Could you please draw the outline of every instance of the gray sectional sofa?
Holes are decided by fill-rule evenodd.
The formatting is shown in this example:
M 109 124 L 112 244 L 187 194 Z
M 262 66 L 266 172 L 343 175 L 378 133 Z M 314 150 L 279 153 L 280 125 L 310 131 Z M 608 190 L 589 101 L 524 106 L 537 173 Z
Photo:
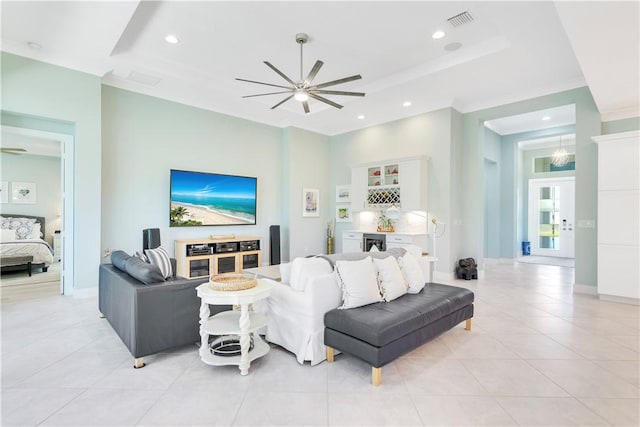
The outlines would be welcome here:
M 112 264 L 101 264 L 99 268 L 99 311 L 111 325 L 135 359 L 134 367 L 138 368 L 144 366 L 143 357 L 176 347 L 200 342 L 199 327 L 199 318 L 200 300 L 197 296 L 195 288 L 208 279 L 190 280 L 173 275 L 169 280 L 145 284 Z M 212 314 L 231 308 L 227 306 L 209 306 Z M 175 273 L 175 260 L 171 261 Z

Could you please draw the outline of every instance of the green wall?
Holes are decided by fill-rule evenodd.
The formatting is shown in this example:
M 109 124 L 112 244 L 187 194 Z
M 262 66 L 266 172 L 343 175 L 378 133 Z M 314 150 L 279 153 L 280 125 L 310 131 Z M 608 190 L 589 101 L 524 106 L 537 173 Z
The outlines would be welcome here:
M 602 121 L 601 130 L 602 135 L 611 134 L 636 130 L 640 130 L 640 117 L 631 118 L 611 121 L 603 122 Z
M 464 156 L 462 172 L 465 196 L 464 232 L 469 242 L 468 246 L 471 256 L 481 258 L 484 242 L 484 215 L 483 211 L 484 195 L 482 188 L 483 183 L 484 121 L 563 105 L 576 104 L 576 163 L 580 165 L 576 172 L 576 221 L 597 219 L 597 146 L 591 142 L 591 137 L 600 134 L 600 116 L 588 88 L 580 88 L 465 114 L 464 119 Z M 576 230 L 576 264 L 575 283 L 585 292 L 595 292 L 597 255 L 596 249 L 597 237 L 596 228 L 578 228 Z
M 73 130 L 75 155 L 75 175 L 74 240 L 75 252 L 73 261 L 75 282 L 73 288 L 89 288 L 97 286 L 98 266 L 100 262 L 101 194 L 101 83 L 99 77 L 2 52 L 1 60 L 2 114 L 3 124 L 11 124 L 37 122 L 61 122 L 60 126 Z M 8 123 L 4 120 L 11 117 L 15 119 Z
M 102 89 L 102 121 L 103 125 L 102 164 L 102 247 L 113 249 L 121 249 L 130 253 L 142 249 L 141 229 L 160 228 L 163 246 L 173 255 L 174 240 L 206 238 L 211 235 L 255 235 L 263 237 L 263 262 L 269 260 L 268 233 L 270 224 L 282 224 L 283 220 L 281 201 L 283 197 L 282 181 L 283 167 L 282 130 L 278 128 L 104 85 Z M 169 169 L 176 169 L 258 177 L 257 225 L 174 228 L 169 227 Z

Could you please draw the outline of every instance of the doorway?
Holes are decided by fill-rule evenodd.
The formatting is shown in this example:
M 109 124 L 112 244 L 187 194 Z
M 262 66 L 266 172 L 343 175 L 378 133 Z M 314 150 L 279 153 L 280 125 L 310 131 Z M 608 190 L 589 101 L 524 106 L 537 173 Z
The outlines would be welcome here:
M 531 246 L 531 255 L 567 258 L 575 258 L 575 177 L 565 177 L 563 178 L 535 179 L 529 179 L 528 235 Z
M 5 133 L 31 139 L 31 146 L 39 150 L 47 150 L 46 146 L 50 146 L 54 143 L 59 143 L 61 197 L 58 214 L 58 223 L 54 225 L 59 229 L 60 233 L 54 238 L 62 249 L 59 254 L 61 259 L 60 263 L 52 272 L 59 269 L 60 285 L 60 293 L 64 295 L 73 295 L 74 271 L 74 163 L 74 137 L 69 134 L 45 131 L 27 128 L 2 125 L 0 129 Z

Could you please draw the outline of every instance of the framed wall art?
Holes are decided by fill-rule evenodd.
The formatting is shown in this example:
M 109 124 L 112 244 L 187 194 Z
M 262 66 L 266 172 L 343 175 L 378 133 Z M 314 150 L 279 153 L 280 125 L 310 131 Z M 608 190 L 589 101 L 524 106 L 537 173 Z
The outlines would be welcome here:
M 302 209 L 302 213 L 303 217 L 319 217 L 320 215 L 319 206 L 320 208 L 319 193 L 319 189 L 312 189 L 304 188 L 303 191 L 302 203 L 303 203 Z
M 350 192 L 350 188 L 352 188 L 348 185 L 340 185 L 336 186 L 336 202 L 339 203 L 348 203 L 351 201 Z
M 8 203 L 9 201 L 9 197 L 8 182 L 6 181 L 1 181 L 0 184 L 0 203 Z
M 336 208 L 336 222 L 352 222 L 352 216 L 351 207 L 348 205 L 337 205 Z
M 12 192 L 12 203 L 19 204 L 36 204 L 36 184 L 27 182 L 11 182 Z

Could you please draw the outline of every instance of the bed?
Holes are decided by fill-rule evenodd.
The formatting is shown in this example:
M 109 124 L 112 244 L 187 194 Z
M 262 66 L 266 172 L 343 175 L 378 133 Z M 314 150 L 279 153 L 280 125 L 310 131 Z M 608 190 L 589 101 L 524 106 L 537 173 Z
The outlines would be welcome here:
M 53 262 L 53 251 L 50 245 L 46 241 L 41 238 L 29 238 L 29 239 L 6 241 L 0 241 L 0 261 L 2 271 L 28 270 L 30 272 L 34 268 L 39 269 L 43 272 L 46 272 L 48 268 Z M 34 219 L 36 224 L 40 225 L 41 236 L 45 236 L 45 218 L 43 217 L 18 214 L 10 214 L 2 213 L 1 218 L 23 218 Z M 30 259 L 30 262 L 20 262 L 21 258 L 23 260 Z M 19 260 L 13 263 L 12 260 Z

